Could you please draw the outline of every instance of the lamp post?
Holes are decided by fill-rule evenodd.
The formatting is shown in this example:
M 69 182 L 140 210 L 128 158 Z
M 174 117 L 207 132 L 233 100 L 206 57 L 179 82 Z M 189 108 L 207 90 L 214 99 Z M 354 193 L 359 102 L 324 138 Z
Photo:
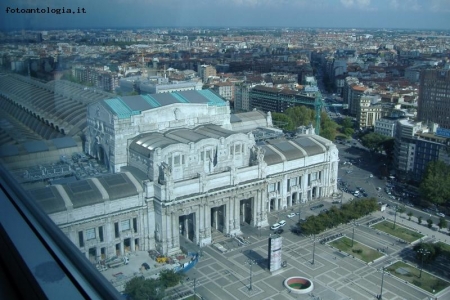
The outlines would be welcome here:
M 423 264 L 424 256 L 429 255 L 430 253 L 430 251 L 424 248 L 420 248 L 418 251 L 419 255 L 420 253 L 421 259 L 421 266 L 420 271 L 419 278 L 421 278 L 423 268 Z
M 301 207 L 299 204 L 299 213 L 298 211 L 299 219 L 299 223 L 301 220 Z
M 315 261 L 315 244 L 316 238 L 315 240 L 315 235 L 314 233 L 313 242 L 313 254 L 312 261 L 312 265 L 314 265 Z
M 396 225 L 396 219 L 397 211 L 398 209 L 396 205 L 394 208 L 394 224 L 393 229 L 395 229 Z
M 354 243 L 354 237 L 355 227 L 356 225 L 354 220 L 353 222 L 353 226 L 352 239 L 352 243 L 351 247 L 353 247 Z
M 384 277 L 385 270 L 383 266 L 382 268 L 382 277 L 381 286 L 380 295 L 378 297 L 379 300 L 383 299 L 382 298 L 383 289 Z

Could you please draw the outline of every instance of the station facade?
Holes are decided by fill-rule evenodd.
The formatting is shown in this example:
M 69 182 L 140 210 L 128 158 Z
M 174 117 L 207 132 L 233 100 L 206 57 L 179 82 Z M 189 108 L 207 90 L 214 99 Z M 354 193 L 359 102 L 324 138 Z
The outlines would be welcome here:
M 262 124 L 269 130 L 272 126 L 270 114 L 251 112 L 232 117 L 228 103 L 210 91 L 206 90 L 124 97 L 102 100 L 88 105 L 85 152 L 107 166 L 111 170 L 109 174 L 72 183 L 50 186 L 36 192 L 37 199 L 55 222 L 78 247 L 93 261 L 138 250 L 156 250 L 165 255 L 177 253 L 180 249 L 182 239 L 203 246 L 213 243 L 213 233 L 239 235 L 244 224 L 256 227 L 268 226 L 268 213 L 272 211 L 288 211 L 294 205 L 329 196 L 337 190 L 338 150 L 332 142 L 314 134 L 314 128 L 291 139 L 283 137 L 256 142 L 250 124 L 256 124 L 254 130 Z M 44 206 L 53 201 L 55 205 Z

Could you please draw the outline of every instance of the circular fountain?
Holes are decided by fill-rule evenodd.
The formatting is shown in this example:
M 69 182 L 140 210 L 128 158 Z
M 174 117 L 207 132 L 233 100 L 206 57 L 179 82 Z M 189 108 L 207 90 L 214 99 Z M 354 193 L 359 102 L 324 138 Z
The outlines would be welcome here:
M 305 294 L 309 293 L 314 289 L 314 285 L 312 281 L 308 279 L 307 278 L 294 276 L 295 277 L 291 277 L 287 278 L 284 282 L 284 285 L 290 292 L 298 294 Z

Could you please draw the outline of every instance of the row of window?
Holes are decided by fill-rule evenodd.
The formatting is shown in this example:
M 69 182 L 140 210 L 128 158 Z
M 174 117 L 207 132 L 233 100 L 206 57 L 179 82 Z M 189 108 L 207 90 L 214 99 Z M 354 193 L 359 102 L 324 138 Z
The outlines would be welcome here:
M 175 167 L 180 166 L 185 164 L 185 155 L 181 154 L 173 154 L 172 156 L 168 158 L 168 164 L 171 166 Z M 229 151 L 229 155 L 231 156 L 238 155 L 245 153 L 245 148 L 243 144 L 233 144 L 235 145 L 230 145 Z M 209 161 L 213 160 L 216 154 L 215 151 L 217 151 L 212 149 L 208 149 L 200 152 L 200 161 Z
M 79 246 L 84 247 L 86 241 L 95 240 L 97 239 L 100 242 L 104 242 L 104 229 L 103 225 L 98 227 L 90 228 L 83 231 L 79 231 L 78 234 Z M 137 218 L 132 219 L 128 219 L 117 222 L 114 223 L 114 234 L 115 238 L 120 238 L 120 232 L 128 231 L 132 229 L 135 234 L 138 231 L 137 226 Z
M 290 191 L 292 186 L 297 186 L 297 185 L 301 186 L 302 180 L 302 176 L 297 176 L 299 177 L 294 177 L 287 179 L 287 191 Z M 311 183 L 311 181 L 318 180 L 322 179 L 321 178 L 322 173 L 320 170 L 319 172 L 315 172 L 310 174 L 308 174 L 308 187 Z M 280 182 L 277 182 L 269 184 L 268 188 L 268 192 L 272 192 L 276 191 L 280 192 L 280 186 L 281 186 Z

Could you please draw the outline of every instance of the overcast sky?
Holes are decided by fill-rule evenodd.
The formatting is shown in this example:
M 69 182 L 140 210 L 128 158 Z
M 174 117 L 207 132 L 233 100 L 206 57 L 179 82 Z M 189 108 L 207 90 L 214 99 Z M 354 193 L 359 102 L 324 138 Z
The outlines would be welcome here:
M 250 26 L 315 27 L 378 28 L 450 29 L 450 0 L 75 0 L 2 0 L 0 6 L 0 29 L 14 27 L 18 28 L 37 29 L 61 27 L 67 28 L 124 27 L 197 26 L 225 26 L 229 27 Z M 75 11 L 79 7 L 85 9 L 86 14 L 19 14 L 6 11 L 8 7 L 12 9 L 39 8 L 70 8 Z

